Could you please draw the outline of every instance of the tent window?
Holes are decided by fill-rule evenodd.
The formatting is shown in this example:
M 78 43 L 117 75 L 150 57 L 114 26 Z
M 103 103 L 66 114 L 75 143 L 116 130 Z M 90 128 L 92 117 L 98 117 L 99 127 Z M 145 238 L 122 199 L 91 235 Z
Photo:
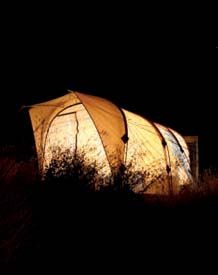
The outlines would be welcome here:
M 77 106 L 72 106 L 66 109 L 57 116 L 54 119 L 50 126 L 47 136 L 45 147 L 45 161 L 44 166 L 48 167 L 56 153 L 60 154 L 62 152 L 69 152 L 73 156 L 76 154 L 85 158 L 87 164 L 91 164 L 95 163 L 98 169 L 99 173 L 102 173 L 106 175 L 110 173 L 110 168 L 106 156 L 105 151 L 102 145 L 99 135 L 93 122 L 85 108 L 81 105 L 75 105 Z

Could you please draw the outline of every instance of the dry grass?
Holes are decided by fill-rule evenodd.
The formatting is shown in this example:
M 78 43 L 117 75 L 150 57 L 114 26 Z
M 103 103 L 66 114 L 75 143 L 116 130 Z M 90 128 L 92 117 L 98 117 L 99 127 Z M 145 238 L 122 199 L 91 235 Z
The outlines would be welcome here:
M 202 173 L 200 176 L 197 189 L 197 192 L 201 193 L 204 195 L 218 195 L 218 173 L 217 169 L 213 169 L 211 168 L 202 172 Z
M 184 190 L 181 194 L 173 198 L 157 196 L 142 196 L 133 194 L 130 189 L 131 185 L 128 181 L 134 179 L 134 175 L 123 174 L 124 170 L 98 192 L 94 192 L 96 185 L 96 172 L 94 167 L 86 167 L 82 159 L 78 159 L 71 170 L 62 170 L 63 174 L 56 177 L 54 172 L 58 164 L 54 162 L 50 170 L 48 169 L 44 184 L 38 183 L 35 160 L 25 162 L 17 161 L 13 153 L 0 157 L 0 265 L 18 265 L 27 261 L 32 262 L 40 255 L 46 256 L 49 252 L 53 256 L 52 249 L 63 248 L 70 240 L 70 235 L 74 242 L 80 237 L 80 242 L 90 241 L 88 236 L 105 238 L 105 234 L 110 234 L 118 229 L 118 234 L 127 230 L 133 234 L 134 230 L 146 220 L 146 231 L 147 225 L 151 220 L 156 224 L 158 220 L 162 221 L 169 209 L 177 209 L 176 213 L 184 213 L 188 216 L 194 210 L 194 214 L 210 209 L 212 204 L 217 210 L 218 202 L 218 172 L 211 169 L 203 172 L 198 183 L 193 189 Z M 81 184 L 84 188 L 78 188 Z M 173 215 L 170 214 L 170 220 Z

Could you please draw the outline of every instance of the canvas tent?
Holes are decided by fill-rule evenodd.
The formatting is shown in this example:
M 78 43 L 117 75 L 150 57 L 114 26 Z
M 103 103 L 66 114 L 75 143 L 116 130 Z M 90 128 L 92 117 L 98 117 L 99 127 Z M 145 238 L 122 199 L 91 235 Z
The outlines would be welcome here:
M 80 151 L 85 152 L 85 157 L 87 162 L 95 162 L 100 175 L 104 176 L 112 173 L 116 173 L 123 164 L 130 167 L 135 173 L 139 172 L 145 176 L 144 180 L 134 186 L 134 191 L 142 193 L 161 194 L 177 193 L 181 186 L 188 184 L 192 181 L 190 169 L 189 153 L 185 142 L 181 135 L 173 130 L 156 123 L 150 121 L 138 115 L 123 109 L 122 109 L 106 99 L 77 92 L 69 92 L 68 94 L 50 101 L 30 106 L 29 110 L 34 136 L 39 166 L 41 173 L 48 167 L 54 155 L 55 148 L 61 151 L 68 150 L 71 154 L 75 154 Z

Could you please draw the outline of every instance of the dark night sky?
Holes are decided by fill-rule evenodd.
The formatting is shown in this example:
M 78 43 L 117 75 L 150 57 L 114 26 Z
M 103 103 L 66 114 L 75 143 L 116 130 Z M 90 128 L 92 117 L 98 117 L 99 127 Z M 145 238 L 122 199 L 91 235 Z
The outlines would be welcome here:
M 195 32 L 192 26 L 178 23 L 175 27 L 170 21 L 151 26 L 149 22 L 122 23 L 102 27 L 98 20 L 96 24 L 83 23 L 69 20 L 64 27 L 49 21 L 40 23 L 39 17 L 36 22 L 25 21 L 10 25 L 6 23 L 2 33 L 1 44 L 1 115 L 4 129 L 1 133 L 1 143 L 14 143 L 15 120 L 19 107 L 61 96 L 69 89 L 75 89 L 105 97 L 132 111 L 139 113 L 151 119 L 174 128 L 183 134 L 190 135 L 199 135 L 202 146 L 201 155 L 207 165 L 213 164 L 217 162 L 212 144 L 216 142 L 217 136 L 214 126 L 215 120 L 214 101 L 213 96 L 217 88 L 215 66 L 217 66 L 217 54 L 210 42 L 200 40 L 200 35 Z

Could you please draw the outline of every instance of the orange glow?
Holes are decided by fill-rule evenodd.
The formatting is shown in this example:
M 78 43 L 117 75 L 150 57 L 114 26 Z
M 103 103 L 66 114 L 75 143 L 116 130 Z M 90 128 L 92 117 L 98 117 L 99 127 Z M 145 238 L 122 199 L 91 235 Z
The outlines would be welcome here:
M 86 162 L 89 164 L 95 163 L 97 169 L 100 176 L 108 176 L 113 172 L 118 170 L 121 164 L 125 164 L 133 173 L 139 173 L 144 176 L 143 181 L 139 181 L 133 187 L 133 191 L 137 193 L 165 194 L 169 194 L 169 182 L 174 193 L 178 192 L 181 186 L 191 183 L 192 179 L 190 172 L 190 166 L 189 153 L 184 139 L 176 132 L 161 125 L 152 123 L 142 117 L 128 111 L 120 109 L 108 100 L 75 92 L 73 92 L 64 96 L 51 101 L 35 105 L 29 110 L 33 128 L 40 169 L 42 173 L 51 162 L 54 151 L 58 148 L 60 153 L 68 150 L 72 155 L 83 153 Z M 128 135 L 128 143 L 124 137 Z

